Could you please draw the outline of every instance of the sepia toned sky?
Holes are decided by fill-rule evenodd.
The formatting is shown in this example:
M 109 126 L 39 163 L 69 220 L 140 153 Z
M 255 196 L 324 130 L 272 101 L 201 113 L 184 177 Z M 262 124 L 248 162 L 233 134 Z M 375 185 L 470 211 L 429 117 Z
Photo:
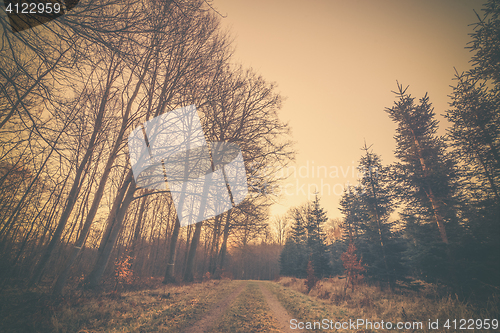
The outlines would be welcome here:
M 290 207 L 306 202 L 318 190 L 322 203 L 332 218 L 341 216 L 338 203 L 344 186 L 347 182 L 355 184 L 356 173 L 353 169 L 360 157 L 364 140 L 381 156 L 384 164 L 394 163 L 395 127 L 383 109 L 393 104 L 395 97 L 392 91 L 397 89 L 396 79 L 405 86 L 409 85 L 409 93 L 418 98 L 428 93 L 438 115 L 443 114 L 448 106 L 455 69 L 460 72 L 468 70 L 471 53 L 465 47 L 473 30 L 471 24 L 477 21 L 474 10 L 480 13 L 484 1 L 470 0 L 232 0 L 213 0 L 212 6 L 226 17 L 222 19 L 223 28 L 230 30 L 234 40 L 236 61 L 254 69 L 269 81 L 277 82 L 279 92 L 286 98 L 280 117 L 290 124 L 298 153 L 296 163 L 288 171 L 290 176 L 280 189 L 283 194 L 281 200 L 272 207 L 272 214 L 282 214 Z M 446 123 L 439 115 L 441 135 L 445 133 Z

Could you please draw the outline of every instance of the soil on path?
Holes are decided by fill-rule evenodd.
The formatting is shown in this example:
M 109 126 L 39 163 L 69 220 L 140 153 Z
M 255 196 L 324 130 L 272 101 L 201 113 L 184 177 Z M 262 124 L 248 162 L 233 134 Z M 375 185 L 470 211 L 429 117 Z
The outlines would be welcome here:
M 279 325 L 279 329 L 283 332 L 295 332 L 290 327 L 290 323 L 291 317 L 285 308 L 283 307 L 274 294 L 273 294 L 265 287 L 264 283 L 259 283 L 259 287 L 267 302 L 269 307 L 273 313 L 274 318 L 276 319 Z
M 192 326 L 184 330 L 184 332 L 195 333 L 203 333 L 207 332 L 210 327 L 214 324 L 217 319 L 219 319 L 226 310 L 243 290 L 247 286 L 248 281 L 243 281 L 229 296 L 218 304 L 206 315 L 202 319 L 198 321 Z

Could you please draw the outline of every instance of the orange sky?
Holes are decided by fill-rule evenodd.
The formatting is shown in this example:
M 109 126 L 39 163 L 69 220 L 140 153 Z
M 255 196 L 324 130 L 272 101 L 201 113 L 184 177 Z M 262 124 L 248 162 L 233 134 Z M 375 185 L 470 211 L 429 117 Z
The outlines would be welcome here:
M 455 66 L 459 72 L 469 69 L 470 52 L 465 47 L 473 28 L 468 25 L 477 21 L 473 8 L 479 13 L 484 1 L 445 0 L 215 0 L 211 4 L 225 17 L 222 21 L 224 27 L 230 30 L 235 42 L 235 60 L 253 68 L 268 80 L 278 82 L 280 93 L 287 98 L 280 117 L 290 123 L 298 154 L 295 166 L 302 174 L 288 179 L 287 193 L 272 209 L 272 214 L 281 214 L 291 207 L 305 202 L 317 186 L 324 206 L 330 217 L 341 217 L 338 207 L 341 192 L 345 182 L 356 183 L 351 171 L 360 158 L 361 148 L 365 139 L 382 158 L 384 164 L 394 162 L 394 126 L 383 109 L 393 104 L 397 80 L 404 85 L 410 85 L 409 92 L 417 98 L 428 92 L 438 115 L 443 114 L 448 106 Z M 324 166 L 329 171 L 325 177 L 323 167 L 320 178 L 316 176 L 318 166 Z M 440 133 L 444 134 L 446 125 L 442 120 Z M 316 175 L 312 176 L 313 164 Z

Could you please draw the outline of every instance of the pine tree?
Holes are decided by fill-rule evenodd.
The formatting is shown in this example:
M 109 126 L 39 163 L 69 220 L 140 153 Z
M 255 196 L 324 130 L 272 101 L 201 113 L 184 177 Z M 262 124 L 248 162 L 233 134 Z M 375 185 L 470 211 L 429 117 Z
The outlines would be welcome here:
M 318 281 L 318 279 L 316 276 L 311 260 L 309 260 L 307 266 L 307 271 L 306 269 L 307 275 L 306 281 L 304 281 L 304 283 L 308 289 L 308 294 L 314 286 L 315 286 Z
M 287 240 L 280 256 L 280 274 L 303 278 L 307 276 L 307 262 L 311 260 L 316 277 L 321 278 L 330 274 L 328 251 L 325 241 L 326 237 L 322 227 L 328 219 L 324 210 L 320 205 L 318 196 L 316 196 L 313 202 L 310 202 L 300 207 L 292 208 L 290 212 L 293 222 L 291 229 L 291 235 Z
M 448 244 L 448 235 L 446 229 L 446 224 L 453 220 L 455 167 L 453 161 L 446 152 L 444 140 L 436 135 L 438 124 L 431 104 L 427 95 L 420 99 L 419 103 L 415 103 L 415 98 L 406 93 L 407 89 L 398 84 L 397 100 L 392 108 L 385 108 L 390 117 L 398 126 L 395 137 L 397 146 L 395 153 L 401 162 L 395 165 L 401 190 L 401 197 L 413 214 L 418 215 L 423 223 L 430 222 L 434 223 L 442 243 Z
M 456 156 L 465 170 L 462 180 L 469 195 L 467 199 L 477 205 L 478 209 L 475 213 L 484 216 L 487 220 L 492 218 L 488 216 L 488 211 L 492 213 L 498 223 L 500 204 L 500 41 L 500 2 L 490 0 L 485 6 L 485 17 L 477 23 L 470 48 L 474 53 L 472 60 L 474 67 L 467 72 L 456 76 L 457 85 L 453 89 L 451 108 L 447 110 L 446 117 L 453 124 L 449 130 L 449 137 Z
M 359 167 L 361 171 L 361 176 L 360 183 L 363 189 L 363 193 L 359 199 L 361 207 L 365 212 L 363 215 L 362 227 L 364 231 L 362 238 L 358 240 L 358 248 L 366 250 L 361 251 L 365 260 L 369 267 L 368 274 L 378 279 L 384 280 L 391 286 L 395 280 L 395 271 L 400 259 L 398 256 L 401 252 L 395 251 L 394 242 L 391 236 L 390 224 L 388 220 L 391 213 L 394 209 L 393 194 L 389 173 L 389 168 L 383 167 L 379 156 L 373 153 L 366 144 L 362 149 L 364 153 L 360 160 Z
M 350 240 L 356 239 L 361 232 L 361 221 L 366 220 L 366 212 L 362 209 L 361 196 L 362 191 L 361 187 L 355 188 L 351 186 L 347 186 L 344 192 L 341 197 L 340 204 L 340 212 L 344 215 L 343 222 L 343 228 L 346 233 L 342 238 Z
M 307 236 L 307 231 L 306 227 L 307 221 L 307 216 L 309 208 L 308 204 L 302 206 L 293 208 L 289 212 L 293 221 L 291 228 L 291 236 L 286 241 L 283 249 L 280 255 L 280 275 L 293 276 L 300 278 L 306 277 L 306 268 L 308 259 Z
M 307 236 L 307 230 L 306 228 L 309 211 L 309 203 L 299 207 L 292 208 L 290 212 L 293 221 L 291 229 L 291 238 L 297 243 L 305 243 Z
M 401 263 L 404 250 L 402 239 L 391 233 L 391 224 L 389 220 L 390 215 L 394 208 L 394 195 L 392 187 L 390 167 L 383 167 L 379 156 L 372 152 L 366 143 L 362 149 L 364 153 L 359 162 L 360 177 L 357 190 L 345 191 L 341 201 L 341 210 L 344 215 L 344 223 L 348 233 L 349 243 L 355 244 L 367 267 L 367 274 L 370 278 L 387 282 L 390 287 L 397 278 L 401 279 L 405 272 Z
M 320 205 L 319 196 L 316 194 L 315 198 L 311 204 L 308 214 L 307 225 L 307 244 L 310 252 L 315 274 L 318 277 L 323 277 L 329 275 L 330 271 L 327 251 L 327 247 L 325 242 L 326 236 L 323 230 L 323 224 L 329 220 L 324 209 Z
M 465 73 L 456 75 L 456 84 L 453 88 L 451 107 L 445 115 L 452 125 L 448 130 L 450 144 L 461 170 L 460 179 L 462 197 L 461 208 L 462 224 L 468 226 L 460 241 L 462 245 L 455 253 L 463 265 L 461 279 L 478 280 L 486 284 L 498 286 L 500 279 L 500 266 L 491 264 L 500 261 L 500 193 L 500 1 L 490 0 L 484 6 L 484 17 L 476 24 L 469 47 L 473 53 L 471 61 L 473 68 Z

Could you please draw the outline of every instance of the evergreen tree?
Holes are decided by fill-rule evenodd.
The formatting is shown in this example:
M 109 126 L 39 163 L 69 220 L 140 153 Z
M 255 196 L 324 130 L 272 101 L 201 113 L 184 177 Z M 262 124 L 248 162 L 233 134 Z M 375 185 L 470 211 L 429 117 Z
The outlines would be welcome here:
M 401 260 L 401 247 L 396 246 L 397 243 L 391 234 L 391 224 L 389 220 L 390 215 L 394 209 L 394 196 L 391 185 L 390 172 L 388 167 L 383 167 L 379 156 L 373 153 L 366 144 L 362 149 L 364 153 L 360 160 L 359 165 L 362 175 L 360 181 L 363 191 L 362 195 L 359 199 L 360 204 L 360 208 L 364 210 L 362 226 L 364 232 L 362 236 L 358 241 L 358 246 L 368 267 L 367 274 L 377 279 L 384 280 L 391 286 L 397 277 L 401 275 L 402 271 L 400 262 Z
M 341 210 L 344 215 L 344 221 L 349 238 L 349 243 L 355 244 L 357 250 L 367 267 L 367 274 L 370 278 L 385 281 L 391 286 L 397 278 L 401 279 L 405 272 L 402 263 L 402 253 L 405 248 L 401 238 L 392 235 L 389 217 L 394 208 L 394 194 L 392 188 L 391 174 L 388 167 L 383 167 L 379 156 L 373 153 L 366 144 L 362 149 L 364 153 L 361 158 L 358 167 L 361 175 L 357 189 L 346 191 L 341 200 Z
M 451 147 L 461 169 L 460 179 L 462 198 L 461 213 L 462 223 L 467 227 L 460 240 L 462 247 L 453 252 L 463 264 L 461 278 L 483 282 L 483 285 L 498 285 L 500 278 L 500 268 L 498 264 L 491 264 L 500 262 L 500 194 L 500 1 L 489 0 L 483 9 L 485 16 L 476 24 L 469 47 L 473 53 L 472 60 L 473 68 L 465 73 L 456 75 L 456 85 L 453 90 L 451 107 L 445 115 L 452 125 L 448 130 Z
M 435 115 L 427 94 L 415 104 L 415 98 L 406 93 L 407 89 L 398 84 L 397 100 L 392 108 L 385 108 L 392 120 L 398 125 L 395 137 L 397 146 L 395 153 L 401 162 L 394 165 L 401 191 L 401 197 L 407 208 L 411 210 L 412 214 L 418 216 L 422 223 L 432 223 L 438 228 L 434 234 L 438 235 L 443 243 L 448 244 L 448 235 L 446 229 L 446 225 L 454 220 L 454 194 L 455 168 L 452 160 L 445 150 L 446 147 L 443 138 L 436 136 L 438 122 L 434 119 Z
M 307 237 L 307 231 L 306 226 L 310 207 L 308 203 L 299 207 L 295 207 L 291 209 L 290 213 L 292 217 L 293 223 L 291 229 L 291 237 L 296 243 L 305 244 Z
M 282 251 L 279 258 L 280 266 L 280 274 L 286 276 L 294 276 L 300 278 L 304 278 L 306 274 L 307 256 L 306 248 L 304 244 L 298 243 L 292 238 L 288 238 L 286 241 Z
M 410 95 L 398 84 L 397 100 L 392 108 L 387 108 L 386 111 L 397 124 L 396 147 L 395 153 L 401 162 L 393 164 L 395 187 L 400 200 L 404 205 L 401 215 L 403 221 L 406 225 L 405 237 L 411 241 L 405 256 L 414 274 L 420 278 L 432 281 L 440 280 L 450 284 L 456 284 L 459 268 L 455 252 L 460 247 L 463 228 L 458 222 L 457 207 L 458 196 L 457 191 L 457 177 L 455 163 L 450 153 L 446 151 L 445 139 L 436 135 L 438 124 L 431 104 L 427 94 L 416 103 L 414 98 Z
M 445 115 L 453 125 L 448 129 L 450 141 L 458 160 L 464 170 L 462 181 L 468 193 L 467 200 L 472 202 L 477 208 L 476 213 L 491 221 L 488 211 L 493 213 L 495 224 L 498 225 L 500 202 L 500 39 L 500 2 L 490 0 L 485 6 L 485 17 L 477 23 L 470 48 L 475 53 L 471 60 L 475 66 L 467 72 L 456 76 L 457 84 L 454 88 L 451 106 Z
M 325 241 L 326 237 L 323 231 L 323 225 L 328 219 L 324 210 L 320 205 L 318 196 L 316 196 L 313 202 L 308 203 L 300 207 L 292 208 L 290 212 L 293 222 L 291 229 L 291 235 L 287 240 L 280 256 L 280 273 L 283 275 L 293 276 L 301 278 L 306 278 L 307 265 L 309 260 L 312 262 L 314 274 L 319 278 L 329 275 L 330 271 L 329 266 L 329 260 Z
M 307 231 L 306 227 L 307 223 L 307 217 L 309 209 L 309 205 L 307 204 L 302 206 L 293 208 L 288 212 L 291 216 L 293 221 L 291 228 L 291 236 L 287 238 L 283 249 L 280 255 L 280 275 L 293 276 L 300 278 L 305 278 L 309 252 L 307 246 Z
M 318 195 L 316 194 L 315 198 L 311 204 L 309 209 L 307 222 L 307 244 L 310 252 L 312 264 L 314 269 L 315 275 L 320 278 L 329 275 L 330 271 L 329 266 L 329 261 L 327 253 L 327 247 L 325 243 L 326 236 L 323 230 L 323 224 L 328 221 L 328 218 L 325 210 L 321 207 Z
M 343 222 L 343 228 L 344 232 L 343 239 L 347 239 L 349 240 L 356 239 L 361 232 L 361 221 L 366 220 L 365 211 L 361 209 L 362 205 L 361 201 L 362 187 L 355 187 L 348 185 L 345 190 L 341 197 L 340 202 L 340 212 L 344 215 Z

